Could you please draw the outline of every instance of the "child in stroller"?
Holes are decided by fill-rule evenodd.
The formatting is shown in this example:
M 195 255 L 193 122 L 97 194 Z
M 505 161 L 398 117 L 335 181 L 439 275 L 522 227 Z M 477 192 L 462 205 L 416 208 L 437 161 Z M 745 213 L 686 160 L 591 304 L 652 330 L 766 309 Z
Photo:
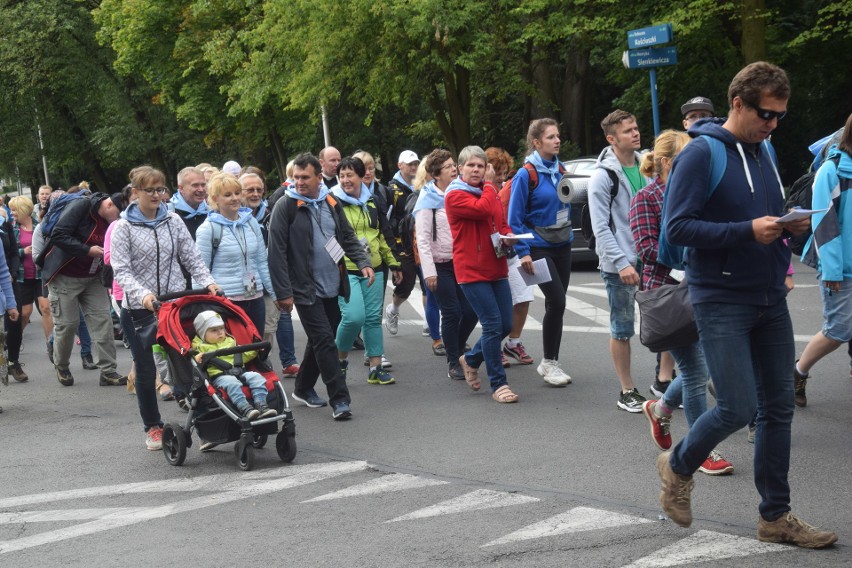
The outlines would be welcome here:
M 235 442 L 234 453 L 240 469 L 251 470 L 254 462 L 254 450 L 263 448 L 269 436 L 275 436 L 275 448 L 282 461 L 290 463 L 296 455 L 295 425 L 286 393 L 267 359 L 270 345 L 264 341 L 245 312 L 226 298 L 207 294 L 205 290 L 187 290 L 157 297 L 158 313 L 157 343 L 162 346 L 168 357 L 169 375 L 187 396 L 189 411 L 184 423 L 169 422 L 163 428 L 162 447 L 167 461 L 172 465 L 182 465 L 186 457 L 186 449 L 192 446 L 192 433 L 196 431 L 202 442 L 202 452 L 220 444 Z M 208 329 L 198 330 L 197 320 L 223 326 L 231 345 L 223 349 L 214 344 L 201 353 L 199 364 L 193 343 L 194 336 Z M 239 375 L 246 366 L 248 372 L 255 372 L 266 381 L 261 389 L 242 386 L 232 395 L 224 388 L 217 388 L 211 375 L 233 374 L 232 363 Z M 239 407 L 241 400 L 246 404 L 253 399 L 256 405 L 266 404 L 262 411 L 269 416 L 250 419 L 245 413 L 258 408 Z
M 225 355 L 211 359 L 208 364 L 207 375 L 215 387 L 223 389 L 239 412 L 249 421 L 276 416 L 278 412 L 267 405 L 266 379 L 259 373 L 242 369 L 244 364 L 257 357 L 257 351 L 249 351 L 241 354 Z M 236 343 L 235 339 L 226 333 L 224 321 L 219 313 L 211 310 L 207 310 L 200 313 L 194 320 L 194 325 L 197 335 L 192 342 L 192 350 L 198 352 L 195 356 L 196 362 L 201 366 L 204 353 L 235 347 Z M 242 378 L 251 391 L 254 407 L 247 399 L 242 390 L 243 383 L 238 376 Z

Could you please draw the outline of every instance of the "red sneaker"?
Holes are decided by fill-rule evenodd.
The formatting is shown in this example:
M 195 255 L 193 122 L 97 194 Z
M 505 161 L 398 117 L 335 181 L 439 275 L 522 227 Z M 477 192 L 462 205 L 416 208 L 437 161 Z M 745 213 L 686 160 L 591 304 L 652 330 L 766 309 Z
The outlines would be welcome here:
M 520 363 L 526 365 L 533 364 L 534 360 L 525 350 L 523 344 L 519 342 L 514 348 L 508 346 L 508 344 L 504 345 L 503 350 L 504 357 L 507 356 L 514 358 Z
M 287 378 L 295 378 L 299 371 L 300 367 L 296 364 L 292 364 L 283 369 L 282 373 L 282 377 Z
M 717 451 L 713 450 L 710 455 L 702 464 L 699 468 L 700 471 L 708 475 L 716 476 L 729 474 L 733 472 L 734 468 L 732 463 L 722 457 Z
M 650 429 L 653 441 L 658 448 L 664 451 L 670 449 L 672 445 L 672 439 L 670 433 L 670 426 L 671 416 L 659 418 L 655 415 L 653 406 L 658 402 L 655 400 L 646 400 L 642 406 L 642 412 L 648 420 L 650 424 Z

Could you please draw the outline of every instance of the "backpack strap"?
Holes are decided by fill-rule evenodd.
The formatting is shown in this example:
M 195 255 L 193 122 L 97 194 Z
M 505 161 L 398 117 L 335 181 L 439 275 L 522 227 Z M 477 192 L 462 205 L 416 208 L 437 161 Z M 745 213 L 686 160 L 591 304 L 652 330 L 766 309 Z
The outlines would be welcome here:
M 710 173 L 708 191 L 708 199 L 719 185 L 727 167 L 727 157 L 726 148 L 723 142 L 717 138 L 706 135 L 700 135 L 707 142 L 710 152 Z
M 211 252 L 210 269 L 212 272 L 215 257 L 218 249 L 221 243 L 222 238 L 223 234 L 223 229 L 221 225 L 217 223 L 211 222 Z

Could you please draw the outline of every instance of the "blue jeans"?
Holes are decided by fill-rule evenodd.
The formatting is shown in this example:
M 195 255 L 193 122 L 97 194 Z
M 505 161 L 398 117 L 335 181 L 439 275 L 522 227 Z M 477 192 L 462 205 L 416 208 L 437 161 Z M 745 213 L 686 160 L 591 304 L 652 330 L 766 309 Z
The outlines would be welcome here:
M 757 409 L 757 426 L 754 451 L 754 475 L 756 488 L 761 496 L 759 511 L 764 520 L 773 521 L 790 510 L 788 476 L 791 441 L 791 426 L 794 408 L 793 395 L 793 375 L 795 351 L 792 326 L 786 299 L 770 306 L 712 303 L 694 304 L 694 310 L 700 341 L 715 388 L 717 405 L 700 416 L 692 426 L 687 435 L 674 449 L 671 460 L 672 469 L 683 475 L 691 475 L 714 448 L 731 434 L 748 425 Z
M 612 273 L 601 271 L 601 276 L 605 284 L 610 312 L 610 329 L 611 337 L 616 340 L 627 341 L 635 334 L 635 327 L 634 323 L 635 315 L 634 296 L 637 286 L 627 285 L 622 282 L 618 273 Z
M 77 334 L 80 340 L 80 356 L 91 355 L 92 349 L 91 337 L 82 312 L 81 310 L 80 315 L 80 323 L 77 332 Z
M 437 285 L 434 295 L 440 309 L 441 319 L 441 333 L 449 364 L 458 364 L 459 357 L 464 353 L 464 346 L 477 324 L 476 314 L 456 280 L 452 261 L 441 263 L 435 263 L 437 278 Z
M 671 409 L 677 408 L 682 402 L 687 423 L 691 427 L 694 423 L 707 409 L 706 398 L 706 391 L 709 375 L 703 351 L 698 341 L 689 346 L 673 349 L 670 352 L 674 359 L 680 374 L 670 383 L 662 400 Z
M 365 346 L 365 353 L 367 357 L 380 357 L 384 352 L 382 326 L 384 278 L 382 272 L 375 272 L 375 281 L 369 286 L 369 279 L 360 275 L 348 274 L 350 289 L 350 297 L 347 303 L 342 296 L 337 298 L 341 314 L 341 319 L 336 332 L 336 343 L 338 351 L 347 353 L 351 350 L 353 343 L 359 332 L 363 330 L 363 338 Z
M 433 340 L 440 340 L 441 338 L 440 309 L 437 300 L 432 292 L 426 287 L 426 293 L 425 316 L 427 325 L 430 331 L 430 338 Z M 418 266 L 418 272 L 420 269 Z
M 213 385 L 226 391 L 228 397 L 234 406 L 239 410 L 243 412 L 251 407 L 242 389 L 243 385 L 241 381 L 234 376 L 229 374 L 223 374 L 216 377 L 211 381 Z M 243 376 L 252 394 L 252 397 L 256 405 L 265 404 L 267 397 L 266 380 L 263 376 L 256 372 L 245 372 Z
M 295 336 L 292 321 L 292 317 L 291 313 L 284 311 L 280 311 L 276 335 L 276 341 L 278 345 L 279 353 L 279 358 L 283 368 L 297 363 L 295 348 Z
M 482 334 L 471 350 L 465 355 L 467 363 L 474 368 L 478 368 L 484 361 L 493 393 L 507 382 L 505 370 L 502 365 L 502 340 L 511 332 L 513 306 L 510 287 L 507 278 L 495 281 L 461 284 L 461 288 L 478 317 L 482 327 Z

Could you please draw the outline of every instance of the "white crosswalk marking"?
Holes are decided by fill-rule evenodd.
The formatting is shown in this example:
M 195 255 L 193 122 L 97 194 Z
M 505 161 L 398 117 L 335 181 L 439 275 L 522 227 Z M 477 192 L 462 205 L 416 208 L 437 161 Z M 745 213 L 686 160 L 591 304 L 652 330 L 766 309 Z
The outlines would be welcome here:
M 412 475 L 392 473 L 370 481 L 310 499 L 302 502 L 306 503 L 382 493 L 447 484 L 447 481 L 434 480 Z
M 361 470 L 366 469 L 366 462 L 336 462 L 332 463 L 280 468 L 273 475 L 285 476 L 277 479 L 268 479 L 256 482 L 245 482 L 225 491 L 218 491 L 215 496 L 205 495 L 171 503 L 167 505 L 135 509 L 125 514 L 119 513 L 85 523 L 6 541 L 0 541 L 0 554 L 7 553 L 84 536 L 181 513 L 224 504 L 231 502 L 286 489 Z M 162 482 L 163 486 L 174 482 L 170 480 Z M 106 494 L 118 494 L 107 490 Z
M 124 516 L 142 512 L 148 508 L 145 507 L 116 507 L 112 508 L 102 508 L 34 511 L 7 513 L 0 513 L 0 524 L 9 524 L 43 522 L 56 522 L 101 519 L 112 515 L 117 516 Z
M 661 568 L 708 561 L 718 561 L 729 558 L 742 557 L 758 554 L 789 551 L 790 547 L 777 544 L 765 543 L 752 539 L 709 531 L 701 530 L 694 534 L 637 561 L 623 568 Z
M 387 521 L 386 523 L 411 520 L 479 510 L 512 506 L 540 501 L 537 498 L 511 493 L 481 489 L 442 502 Z
M 576 507 L 566 512 L 526 527 L 483 545 L 483 547 L 495 546 L 512 542 L 554 536 L 574 532 L 579 532 L 628 525 L 654 522 L 644 518 L 585 507 Z

